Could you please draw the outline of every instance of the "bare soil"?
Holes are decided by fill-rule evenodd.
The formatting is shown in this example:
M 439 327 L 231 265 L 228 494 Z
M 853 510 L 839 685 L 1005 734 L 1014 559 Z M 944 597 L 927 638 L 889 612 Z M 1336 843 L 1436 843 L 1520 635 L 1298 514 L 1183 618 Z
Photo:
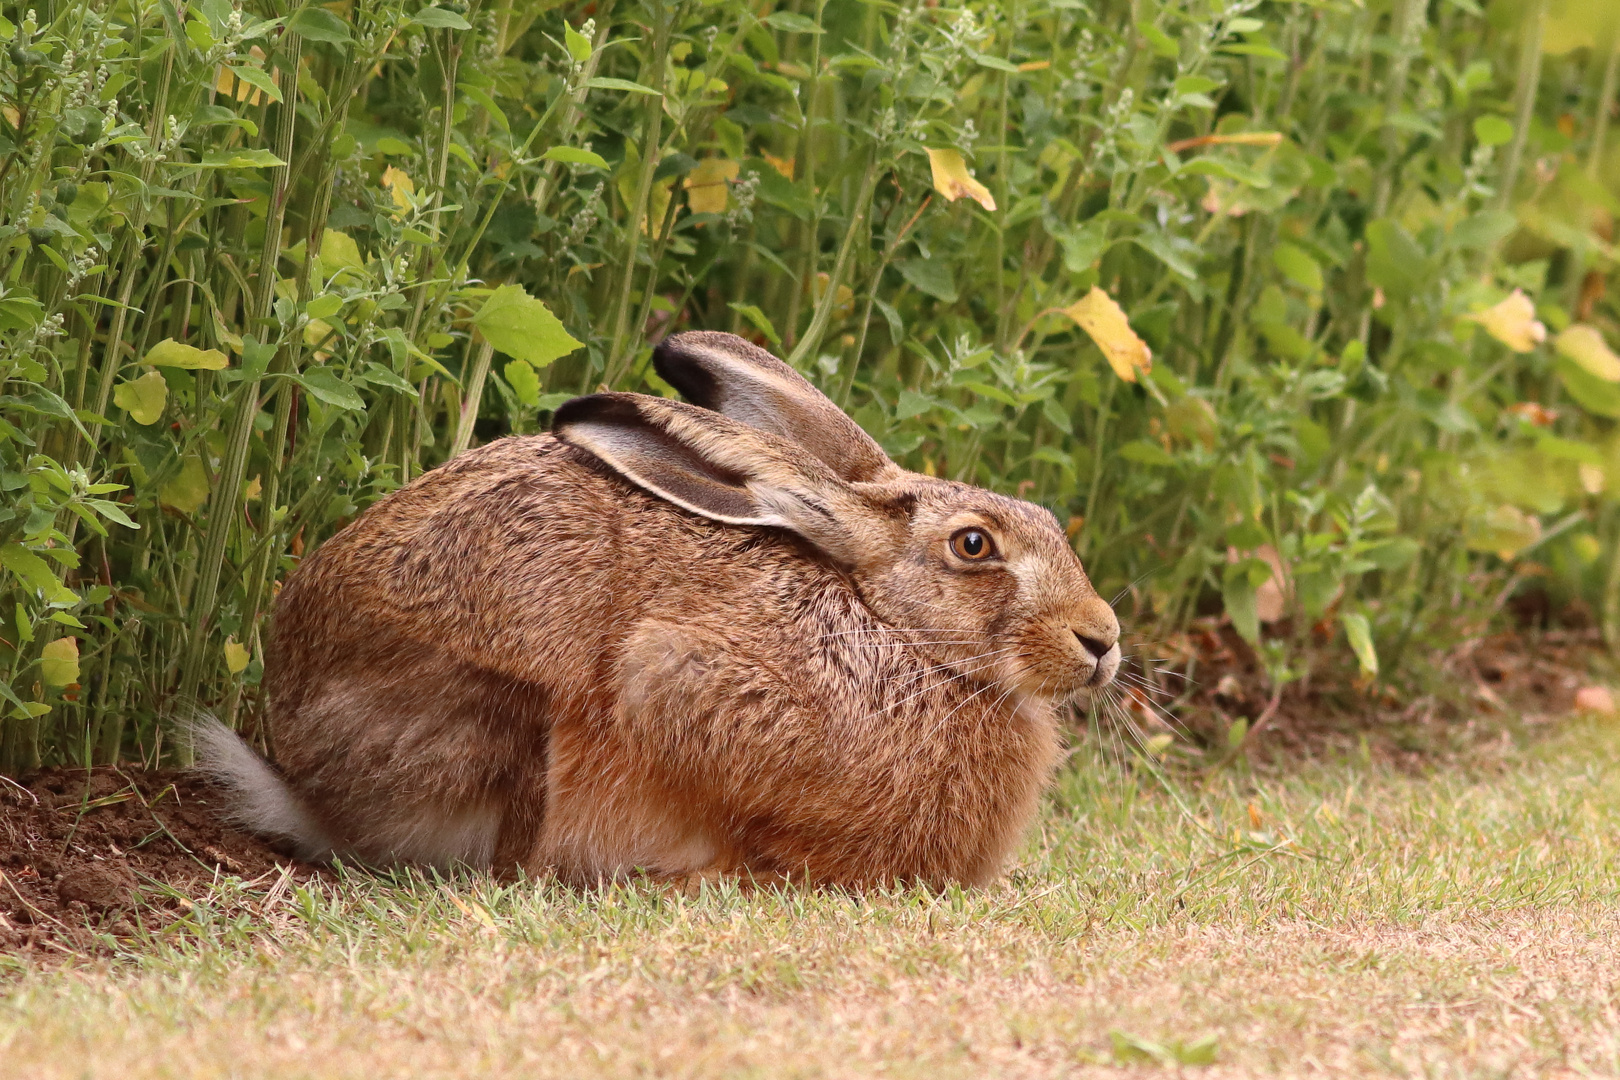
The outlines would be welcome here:
M 143 928 L 156 929 L 186 913 L 188 902 L 224 875 L 268 880 L 286 867 L 301 879 L 319 871 L 284 858 L 257 839 L 230 828 L 220 820 L 219 795 L 202 779 L 180 771 L 101 767 L 93 770 L 53 768 L 40 771 L 15 782 L 0 776 L 0 955 L 26 953 L 86 956 L 111 953 Z

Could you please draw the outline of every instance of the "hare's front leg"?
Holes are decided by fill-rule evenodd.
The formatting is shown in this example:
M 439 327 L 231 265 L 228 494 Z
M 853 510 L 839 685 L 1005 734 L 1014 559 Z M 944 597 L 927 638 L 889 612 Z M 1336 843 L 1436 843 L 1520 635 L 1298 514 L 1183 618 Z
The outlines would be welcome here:
M 651 620 L 642 623 L 622 647 L 612 684 L 616 692 L 597 715 L 558 716 L 551 730 L 546 817 L 542 840 L 528 862 L 531 869 L 549 868 L 567 881 L 583 884 L 647 874 L 663 879 L 685 879 L 688 875 L 734 873 L 745 866 L 744 858 L 728 841 L 720 808 L 701 775 L 691 767 L 694 742 L 704 738 L 694 727 L 695 716 L 665 703 L 681 700 L 676 690 L 688 665 L 702 665 L 699 637 Z

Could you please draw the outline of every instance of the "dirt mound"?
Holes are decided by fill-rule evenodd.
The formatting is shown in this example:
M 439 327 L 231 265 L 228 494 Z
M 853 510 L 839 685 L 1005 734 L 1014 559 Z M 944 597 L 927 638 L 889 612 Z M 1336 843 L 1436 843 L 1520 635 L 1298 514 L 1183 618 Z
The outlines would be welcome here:
M 96 769 L 47 769 L 15 782 L 0 776 L 0 954 L 30 952 L 85 955 L 113 951 L 119 939 L 135 934 L 137 920 L 154 929 L 185 913 L 189 896 L 198 896 L 222 875 L 271 880 L 285 865 L 302 879 L 317 871 L 284 858 L 259 841 L 226 826 L 220 819 L 220 796 L 205 780 L 177 770 Z

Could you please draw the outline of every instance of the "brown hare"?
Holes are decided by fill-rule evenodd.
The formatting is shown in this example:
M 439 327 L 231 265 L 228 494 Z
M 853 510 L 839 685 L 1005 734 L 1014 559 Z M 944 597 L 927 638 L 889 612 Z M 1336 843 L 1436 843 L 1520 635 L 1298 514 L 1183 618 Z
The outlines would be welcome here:
M 275 768 L 218 724 L 197 732 L 203 765 L 228 786 L 243 824 L 288 843 L 302 857 L 519 869 L 584 884 L 641 873 L 674 880 L 722 874 L 857 887 L 896 882 L 981 884 L 996 875 L 1023 834 L 1061 752 L 1057 706 L 1109 683 L 1119 666 L 1118 627 L 1050 513 L 1031 504 L 901 469 L 846 415 L 783 362 L 729 333 L 691 332 L 669 338 L 655 350 L 656 370 L 693 404 L 622 392 L 579 397 L 558 409 L 552 434 L 502 439 L 466 453 L 382 499 L 303 562 L 277 600 L 265 674 Z

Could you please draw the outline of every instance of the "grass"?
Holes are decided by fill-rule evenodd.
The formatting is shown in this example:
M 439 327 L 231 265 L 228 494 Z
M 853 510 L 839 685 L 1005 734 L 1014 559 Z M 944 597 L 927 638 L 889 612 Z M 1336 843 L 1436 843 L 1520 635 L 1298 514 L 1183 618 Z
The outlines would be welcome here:
M 987 891 L 854 897 L 810 892 L 673 896 L 639 885 L 584 896 L 544 885 L 350 875 L 316 888 L 225 881 L 181 923 L 152 931 L 115 960 L 15 971 L 0 984 L 0 1059 L 15 1076 L 831 1076 L 1059 1076 L 1213 1061 L 1202 1075 L 1390 1075 L 1440 1077 L 1620 1073 L 1620 911 L 1620 729 L 1610 721 L 1487 742 L 1416 770 L 1352 755 L 1273 776 L 1234 771 L 1176 782 L 1174 799 L 1148 772 L 1076 756 L 1016 871 Z

